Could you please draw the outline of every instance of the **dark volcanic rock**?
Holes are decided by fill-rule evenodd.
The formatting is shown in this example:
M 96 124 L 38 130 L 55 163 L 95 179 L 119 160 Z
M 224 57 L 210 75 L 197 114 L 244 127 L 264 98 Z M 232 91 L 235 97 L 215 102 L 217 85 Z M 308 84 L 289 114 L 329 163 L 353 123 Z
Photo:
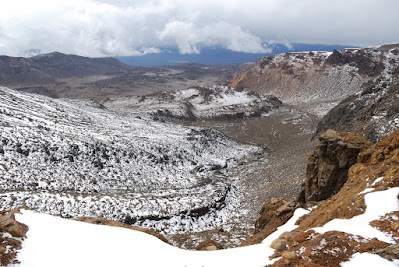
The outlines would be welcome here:
M 317 127 L 316 136 L 328 129 L 333 129 L 339 131 L 355 132 L 364 134 L 368 138 L 373 141 L 378 141 L 392 132 L 399 127 L 399 81 L 395 78 L 379 79 L 367 87 L 361 94 L 353 95 L 347 98 L 329 112 L 319 123 Z
M 309 156 L 308 161 L 306 177 L 299 199 L 299 201 L 303 203 L 311 201 L 319 201 L 327 199 L 339 191 L 348 178 L 348 169 L 357 162 L 357 158 L 359 153 L 371 145 L 371 143 L 367 139 L 360 135 L 354 135 L 347 133 L 341 133 L 331 130 L 329 130 L 320 136 L 320 143 L 313 153 Z
M 326 59 L 325 63 L 332 65 L 340 65 L 349 64 L 358 68 L 360 74 L 371 76 L 375 76 L 381 74 L 384 68 L 384 64 L 380 61 L 375 61 L 369 52 L 365 52 L 365 50 L 358 50 L 354 54 L 352 50 L 344 50 L 340 51 L 336 50 Z M 373 52 L 375 51 L 370 51 Z

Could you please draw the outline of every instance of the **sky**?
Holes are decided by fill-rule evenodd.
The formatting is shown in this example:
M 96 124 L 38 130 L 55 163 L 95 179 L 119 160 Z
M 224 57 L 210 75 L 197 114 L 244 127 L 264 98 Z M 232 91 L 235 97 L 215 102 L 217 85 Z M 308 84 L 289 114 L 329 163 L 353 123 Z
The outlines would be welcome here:
M 332 1 L 312 0 L 34 0 L 0 0 L 0 53 L 12 56 L 23 56 L 56 51 L 66 53 L 97 57 L 102 56 L 133 56 L 151 53 L 158 53 L 168 47 L 178 48 L 181 54 L 200 53 L 204 47 L 219 47 L 239 52 L 256 53 L 270 52 L 270 43 L 282 43 L 288 46 L 292 43 L 327 44 L 335 44 L 365 46 L 371 46 L 387 43 L 399 42 L 399 0 L 336 0 Z

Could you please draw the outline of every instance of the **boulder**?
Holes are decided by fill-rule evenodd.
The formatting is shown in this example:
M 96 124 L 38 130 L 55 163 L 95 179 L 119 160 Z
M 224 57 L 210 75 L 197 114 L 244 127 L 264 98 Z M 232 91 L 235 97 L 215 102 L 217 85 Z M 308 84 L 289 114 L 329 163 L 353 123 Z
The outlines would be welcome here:
M 29 229 L 28 226 L 17 221 L 16 221 L 15 217 L 15 213 L 14 211 L 10 211 L 0 215 L 0 231 L 9 233 L 14 237 L 24 237 Z
M 376 250 L 375 253 L 376 254 L 390 261 L 399 259 L 399 244 L 394 244 L 384 248 Z
M 320 143 L 316 148 L 314 152 L 309 156 L 307 165 L 306 178 L 304 183 L 298 200 L 301 203 L 306 203 L 312 201 L 319 201 L 327 199 L 338 192 L 348 179 L 348 171 L 350 167 L 356 163 L 359 153 L 365 150 L 373 144 L 360 134 L 353 134 L 341 132 L 337 132 L 333 130 L 328 130 L 319 137 Z
M 212 240 L 207 240 L 209 241 L 205 241 L 200 244 L 199 245 L 196 249 L 199 250 L 210 251 L 223 249 L 223 246 L 220 244 Z

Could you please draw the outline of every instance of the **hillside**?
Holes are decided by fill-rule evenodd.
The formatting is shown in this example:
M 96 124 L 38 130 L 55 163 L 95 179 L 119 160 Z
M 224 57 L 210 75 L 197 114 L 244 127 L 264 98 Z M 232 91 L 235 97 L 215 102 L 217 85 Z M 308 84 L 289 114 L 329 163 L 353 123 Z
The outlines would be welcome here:
M 390 49 L 391 63 L 390 68 L 386 68 L 381 76 L 364 86 L 364 90 L 360 93 L 348 97 L 342 101 L 327 114 L 319 123 L 315 134 L 319 134 L 328 129 L 333 129 L 341 131 L 355 132 L 364 134 L 370 139 L 375 141 L 380 140 L 395 130 L 399 128 L 399 104 L 398 100 L 399 90 L 399 63 L 397 60 L 399 57 L 399 48 Z
M 4 86 L 7 85 L 15 85 L 27 83 L 33 84 L 42 84 L 48 82 L 55 82 L 57 79 L 73 77 L 81 77 L 93 75 L 100 75 L 113 74 L 126 71 L 133 69 L 113 58 L 91 58 L 72 55 L 66 55 L 58 52 L 54 52 L 49 54 L 45 54 L 29 58 L 18 58 L 6 56 L 0 56 L 0 84 Z
M 386 45 L 378 47 L 357 49 L 344 49 L 340 51 L 328 52 L 313 52 L 287 53 L 263 58 L 228 83 L 231 87 L 242 88 L 274 95 L 284 102 L 302 106 L 307 110 L 321 116 L 345 98 L 353 94 L 361 92 L 369 81 L 371 82 L 388 71 L 392 71 L 399 62 L 397 50 L 399 45 Z
M 287 222 L 266 238 L 261 239 L 262 243 L 228 250 L 208 251 L 190 251 L 178 249 L 162 242 L 156 238 L 137 231 L 101 225 L 87 224 L 36 213 L 28 210 L 15 211 L 15 217 L 25 229 L 26 236 L 14 237 L 22 246 L 17 255 L 17 259 L 21 264 L 17 266 L 85 266 L 94 264 L 100 266 L 137 264 L 141 266 L 189 266 L 193 267 L 206 266 L 300 266 L 329 266 L 333 267 L 372 266 L 394 267 L 399 265 L 398 256 L 398 220 L 399 204 L 397 196 L 399 192 L 398 159 L 399 143 L 399 132 L 397 131 L 381 142 L 369 145 L 360 153 L 356 164 L 349 169 L 349 179 L 336 195 L 307 209 L 297 208 Z M 104 245 L 103 240 L 112 240 L 117 246 Z M 287 211 L 287 205 L 278 209 L 283 213 Z M 77 248 L 71 258 L 69 248 Z M 156 250 L 157 257 L 147 257 Z M 346 138 L 350 135 L 339 134 L 340 138 Z M 138 254 L 131 258 L 132 250 Z M 107 257 L 98 257 L 99 252 Z M 12 239 L 10 234 L 6 239 Z M 60 263 L 59 258 L 65 259 Z
M 60 215 L 64 217 L 89 216 L 99 216 L 114 220 L 153 228 L 168 234 L 202 231 L 222 227 L 239 222 L 240 212 L 246 212 L 237 210 L 241 193 L 234 178 L 230 177 L 231 171 L 241 162 L 262 150 L 258 147 L 238 144 L 216 130 L 184 127 L 174 124 L 160 122 L 145 114 L 133 116 L 107 109 L 96 101 L 81 101 L 57 100 L 40 96 L 21 93 L 1 87 L 0 94 L 0 115 L 1 119 L 0 152 L 0 163 L 1 187 L 0 200 L 4 209 L 10 209 L 26 205 L 37 211 Z
M 116 94 L 119 85 L 127 81 L 137 82 L 134 77 L 149 77 L 142 86 L 162 84 L 191 75 L 193 81 L 209 70 L 202 66 L 189 66 L 186 70 L 171 68 L 120 71 L 118 62 L 110 60 L 109 73 L 95 74 L 103 71 L 101 61 L 57 54 L 31 58 L 39 67 L 33 69 L 22 59 L 14 59 L 35 75 L 43 75 L 43 82 L 48 76 L 49 89 L 57 83 L 78 85 L 93 78 L 90 84 L 79 92 L 102 97 L 97 100 L 56 99 L 0 87 L 0 202 L 4 210 L 14 210 L 0 212 L 0 229 L 5 233 L 0 241 L 4 243 L 5 252 L 0 261 L 12 260 L 18 249 L 25 265 L 33 262 L 41 266 L 50 266 L 57 259 L 35 256 L 34 247 L 43 247 L 47 251 L 58 248 L 64 251 L 64 244 L 83 243 L 96 248 L 97 237 L 59 236 L 65 243 L 58 243 L 40 227 L 41 223 L 91 232 L 96 227 L 64 219 L 72 218 L 102 225 L 102 230 L 112 235 L 107 225 L 142 231 L 158 236 L 161 240 L 181 248 L 211 250 L 250 245 L 246 248 L 214 252 L 204 257 L 161 244 L 159 248 L 173 256 L 163 263 L 167 266 L 178 264 L 185 266 L 218 266 L 220 260 L 231 266 L 257 266 L 269 264 L 273 266 L 349 266 L 368 257 L 387 267 L 397 255 L 398 167 L 398 88 L 399 48 L 396 44 L 377 47 L 327 52 L 290 53 L 264 58 L 232 80 L 229 86 L 190 86 L 181 90 L 174 88 L 116 97 L 108 94 L 109 87 Z M 134 247 L 144 255 L 154 243 L 143 237 L 143 247 L 136 243 L 137 235 L 125 233 L 133 239 Z M 80 64 L 87 69 L 87 75 L 78 82 Z M 72 67 L 59 71 L 58 61 L 66 61 Z M 21 206 L 32 210 L 17 214 Z M 125 244 L 128 240 L 118 235 L 117 240 Z M 123 266 L 126 260 L 123 255 L 118 263 Z M 137 257 L 138 262 L 144 265 L 146 259 Z M 34 243 L 45 237 L 46 243 Z M 44 214 L 56 215 L 64 218 L 54 218 Z M 99 90 L 92 94 L 93 84 Z M 188 71 L 199 67 L 198 73 Z M 58 245 L 48 247 L 47 243 Z

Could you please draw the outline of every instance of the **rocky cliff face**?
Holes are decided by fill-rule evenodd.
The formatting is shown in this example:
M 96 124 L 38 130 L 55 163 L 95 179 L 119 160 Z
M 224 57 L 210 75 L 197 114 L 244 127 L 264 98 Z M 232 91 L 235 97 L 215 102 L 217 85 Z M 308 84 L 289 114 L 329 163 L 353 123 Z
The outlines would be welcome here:
M 341 133 L 331 130 L 329 130 L 320 136 L 320 142 L 314 152 L 309 156 L 308 160 L 306 178 L 299 199 L 299 201 L 303 203 L 311 201 L 319 201 L 327 199 L 338 192 L 347 180 L 349 168 L 356 163 L 358 154 L 370 146 L 372 144 L 367 139 L 360 135 L 355 135 L 347 133 Z
M 348 172 L 350 167 L 357 163 L 358 155 L 362 152 L 367 150 L 372 144 L 371 142 L 361 135 L 357 135 L 329 130 L 320 136 L 318 145 L 310 155 L 308 159 L 306 177 L 297 201 L 292 201 L 279 198 L 274 198 L 264 204 L 259 214 L 259 217 L 255 224 L 256 234 L 252 237 L 241 244 L 246 245 L 260 242 L 266 237 L 276 230 L 280 226 L 289 220 L 294 213 L 295 209 L 301 206 L 306 206 L 310 203 L 318 202 L 329 198 L 338 192 L 348 179 Z

